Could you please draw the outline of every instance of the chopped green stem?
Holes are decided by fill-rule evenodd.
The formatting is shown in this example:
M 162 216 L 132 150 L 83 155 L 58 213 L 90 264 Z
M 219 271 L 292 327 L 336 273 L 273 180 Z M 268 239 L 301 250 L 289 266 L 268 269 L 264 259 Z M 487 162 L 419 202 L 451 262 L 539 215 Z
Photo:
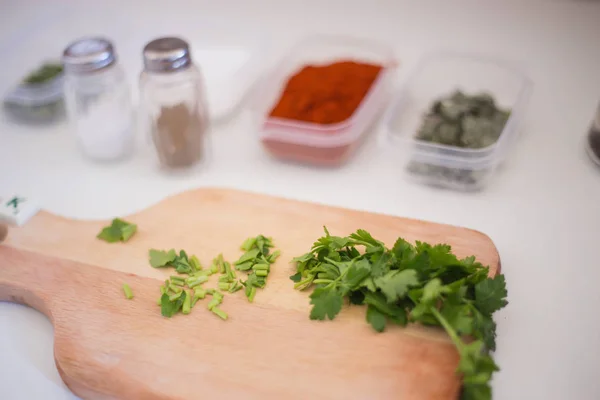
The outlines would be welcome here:
M 184 285 L 186 280 L 184 277 L 178 276 L 170 276 L 170 278 L 171 282 L 175 283 L 179 285 Z
M 456 332 L 443 316 L 439 312 L 435 307 L 430 307 L 430 311 L 436 318 L 440 324 L 445 330 L 459 350 L 463 348 L 464 344 L 462 340 L 458 337 Z
M 171 301 L 175 301 L 176 300 L 181 296 L 183 292 L 179 292 L 181 293 L 176 293 L 169 296 L 169 300 Z
M 188 293 L 185 297 L 182 307 L 182 313 L 185 314 L 189 314 L 191 310 L 191 297 Z
M 123 290 L 127 299 L 133 299 L 134 296 L 131 288 L 128 284 L 124 283 L 123 286 Z
M 204 299 L 207 293 L 207 292 L 204 288 L 200 287 L 194 289 L 194 297 L 200 299 Z
M 329 284 L 335 281 L 331 279 L 316 279 L 312 281 L 314 282 L 312 283 L 317 284 Z
M 216 290 L 214 290 L 213 295 L 213 297 L 219 299 L 221 301 L 223 300 L 224 296 L 222 293 Z
M 268 271 L 264 270 L 256 270 L 255 273 L 258 277 L 264 277 L 268 276 Z
M 253 302 L 254 298 L 256 294 L 256 287 L 252 287 L 250 290 L 250 293 L 248 297 L 249 302 Z
M 294 285 L 294 289 L 300 289 L 300 288 L 304 289 L 310 285 L 313 282 L 314 278 L 315 277 L 309 277 L 307 278 L 295 283 Z
M 214 314 L 220 317 L 221 319 L 226 320 L 227 320 L 228 316 L 226 313 L 217 307 L 213 307 L 211 310 Z
M 219 282 L 218 285 L 219 289 L 222 290 L 226 291 L 230 289 L 230 283 L 224 282 Z
M 214 298 L 209 302 L 207 307 L 210 311 L 211 310 L 215 307 L 216 307 L 221 304 L 222 301 L 220 299 L 212 297 Z
M 270 268 L 271 267 L 267 264 L 256 264 L 251 268 L 256 271 L 260 270 L 264 270 L 268 271 Z
M 188 283 L 189 288 L 193 288 L 199 285 L 208 281 L 210 279 L 206 276 L 200 276 L 189 282 Z

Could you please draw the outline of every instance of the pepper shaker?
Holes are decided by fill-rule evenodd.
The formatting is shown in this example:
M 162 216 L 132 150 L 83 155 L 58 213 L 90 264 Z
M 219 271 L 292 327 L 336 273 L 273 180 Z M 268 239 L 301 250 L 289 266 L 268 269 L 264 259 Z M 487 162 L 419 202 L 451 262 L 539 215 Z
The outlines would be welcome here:
M 161 166 L 169 168 L 189 167 L 200 161 L 205 152 L 205 135 L 208 125 L 208 116 L 204 93 L 204 86 L 199 69 L 193 64 L 188 43 L 180 38 L 172 37 L 163 37 L 149 42 L 144 48 L 143 53 L 144 69 L 140 76 L 140 123 L 144 130 L 151 135 Z
M 124 72 L 118 64 L 115 50 L 111 42 L 103 38 L 83 38 L 72 43 L 64 50 L 63 59 L 65 71 L 65 98 L 70 124 L 84 153 L 92 159 L 106 161 L 124 158 L 131 152 L 133 144 L 133 111 L 130 92 Z

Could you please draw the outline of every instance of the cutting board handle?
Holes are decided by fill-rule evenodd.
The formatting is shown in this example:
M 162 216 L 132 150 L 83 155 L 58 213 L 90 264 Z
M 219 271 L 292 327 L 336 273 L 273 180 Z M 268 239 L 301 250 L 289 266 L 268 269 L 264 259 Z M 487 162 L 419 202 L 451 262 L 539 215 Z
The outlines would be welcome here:
M 28 255 L 29 251 L 16 249 L 6 246 L 0 245 L 0 301 L 5 301 L 17 303 L 29 306 L 41 312 L 53 321 L 53 318 L 49 301 L 49 291 L 52 285 L 60 278 L 55 270 L 45 263 L 31 263 L 31 259 Z M 68 286 L 68 283 L 63 281 L 61 285 Z

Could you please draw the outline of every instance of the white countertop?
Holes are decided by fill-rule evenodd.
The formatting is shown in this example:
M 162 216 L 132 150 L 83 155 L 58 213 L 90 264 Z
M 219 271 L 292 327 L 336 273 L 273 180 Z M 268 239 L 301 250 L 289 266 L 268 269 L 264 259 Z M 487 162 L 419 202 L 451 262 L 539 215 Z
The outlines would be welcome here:
M 62 125 L 36 131 L 0 123 L 0 193 L 15 192 L 35 198 L 50 212 L 78 218 L 108 218 L 142 209 L 168 195 L 199 186 L 225 186 L 293 198 L 465 226 L 486 232 L 497 244 L 508 286 L 510 304 L 497 314 L 498 348 L 495 357 L 502 370 L 493 381 L 494 399 L 594 400 L 600 398 L 600 314 L 596 308 L 600 303 L 600 263 L 600 173 L 588 160 L 581 144 L 600 97 L 600 3 L 589 1 L 501 2 L 428 0 L 424 1 L 221 1 L 167 2 L 109 2 L 102 6 L 70 2 L 68 13 L 57 6 L 0 0 L 0 52 L 7 61 L 0 76 L 0 89 L 4 90 L 25 70 L 23 60 L 34 60 L 53 46 L 60 50 L 67 41 L 83 34 L 106 33 L 113 38 L 133 81 L 138 72 L 140 43 L 156 33 L 178 29 L 193 42 L 244 41 L 249 35 L 266 38 L 270 48 L 265 60 L 280 54 L 292 41 L 313 32 L 350 34 L 375 38 L 393 45 L 402 65 L 397 79 L 401 80 L 423 52 L 444 49 L 484 53 L 519 63 L 533 81 L 534 87 L 521 138 L 489 186 L 482 192 L 470 194 L 438 190 L 405 182 L 380 154 L 375 140 L 369 140 L 351 162 L 340 169 L 326 170 L 276 163 L 262 153 L 246 113 L 238 113 L 212 130 L 212 160 L 198 173 L 170 177 L 155 170 L 148 146 L 140 146 L 134 158 L 121 164 L 97 165 L 83 159 Z M 4 303 L 0 305 L 0 399 L 74 399 L 61 381 L 52 360 L 52 326 L 40 313 L 22 306 Z M 152 32 L 143 22 L 167 12 L 167 22 Z M 47 24 L 34 30 L 31 25 L 38 21 Z M 59 22 L 51 21 L 53 11 Z M 20 54 L 18 61 L 8 55 Z

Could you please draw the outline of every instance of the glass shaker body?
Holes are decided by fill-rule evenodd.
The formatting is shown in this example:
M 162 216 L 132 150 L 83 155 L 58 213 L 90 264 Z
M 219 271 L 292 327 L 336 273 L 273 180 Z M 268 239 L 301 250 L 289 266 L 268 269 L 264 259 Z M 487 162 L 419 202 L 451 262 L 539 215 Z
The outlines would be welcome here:
M 146 134 L 151 135 L 161 166 L 169 168 L 189 167 L 201 161 L 206 152 L 205 145 L 206 132 L 208 127 L 208 116 L 202 76 L 198 68 L 192 62 L 188 45 L 183 39 L 167 37 L 157 39 L 147 44 L 143 51 L 145 69 L 140 76 L 140 125 Z
M 69 46 L 65 52 L 65 97 L 69 122 L 83 152 L 92 159 L 103 161 L 116 160 L 126 157 L 131 153 L 133 145 L 134 121 L 130 89 L 123 71 L 116 62 L 112 48 L 109 42 L 98 39 L 84 39 Z M 102 51 L 101 56 L 109 54 L 110 58 L 90 61 L 89 51 L 98 50 L 99 47 Z M 100 46 L 110 46 L 109 53 Z

